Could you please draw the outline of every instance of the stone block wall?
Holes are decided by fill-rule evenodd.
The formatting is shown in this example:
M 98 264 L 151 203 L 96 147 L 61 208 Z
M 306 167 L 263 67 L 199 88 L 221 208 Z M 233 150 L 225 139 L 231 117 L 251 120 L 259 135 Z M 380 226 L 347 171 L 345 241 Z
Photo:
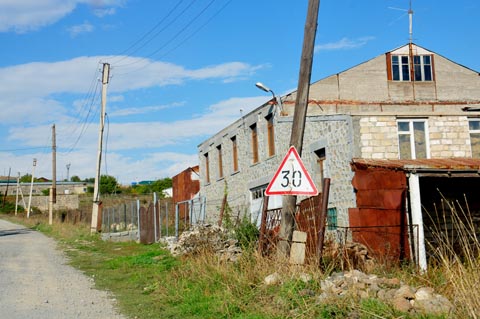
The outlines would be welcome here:
M 79 196 L 75 194 L 71 195 L 58 195 L 57 193 L 56 202 L 53 207 L 53 210 L 74 209 L 79 209 Z M 31 207 L 35 207 L 44 212 L 48 212 L 49 206 L 49 196 L 32 196 Z M 24 201 L 28 204 L 28 196 L 26 196 Z

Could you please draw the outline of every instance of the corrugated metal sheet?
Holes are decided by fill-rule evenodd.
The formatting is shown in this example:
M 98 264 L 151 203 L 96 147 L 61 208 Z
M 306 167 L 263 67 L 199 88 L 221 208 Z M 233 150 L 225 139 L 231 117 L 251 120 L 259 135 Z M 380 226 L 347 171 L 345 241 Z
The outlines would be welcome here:
M 410 171 L 415 170 L 439 170 L 480 171 L 480 158 L 453 158 L 431 159 L 375 159 L 353 158 L 351 164 L 353 170 L 371 168 L 382 168 L 396 170 Z

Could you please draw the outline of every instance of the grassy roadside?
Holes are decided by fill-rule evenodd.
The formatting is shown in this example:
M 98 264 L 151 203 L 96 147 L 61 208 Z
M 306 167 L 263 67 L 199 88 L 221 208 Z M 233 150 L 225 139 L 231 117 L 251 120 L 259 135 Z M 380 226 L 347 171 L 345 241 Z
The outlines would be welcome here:
M 439 316 L 421 316 L 396 311 L 389 306 L 375 299 L 366 299 L 361 301 L 345 298 L 337 300 L 333 303 L 319 303 L 315 297 L 321 293 L 319 281 L 327 275 L 314 268 L 295 268 L 281 261 L 258 257 L 254 252 L 246 253 L 236 264 L 220 262 L 215 255 L 207 251 L 195 256 L 178 258 L 174 257 L 159 245 L 143 245 L 131 242 L 125 243 L 104 242 L 96 235 L 90 235 L 88 225 L 55 224 L 51 226 L 47 225 L 46 220 L 33 218 L 28 219 L 9 217 L 10 221 L 26 224 L 56 239 L 71 260 L 71 264 L 93 277 L 98 288 L 110 291 L 115 295 L 121 312 L 131 318 L 311 318 L 446 318 Z M 428 283 L 441 293 L 448 292 L 451 286 L 445 273 L 438 269 L 434 272 L 420 276 L 411 272 L 411 269 L 390 269 L 390 276 L 395 275 L 409 284 L 418 285 Z M 281 285 L 267 286 L 263 284 L 264 277 L 275 272 L 280 273 L 285 279 Z M 300 272 L 310 273 L 313 279 L 307 282 L 299 280 Z M 387 270 L 378 269 L 384 276 Z

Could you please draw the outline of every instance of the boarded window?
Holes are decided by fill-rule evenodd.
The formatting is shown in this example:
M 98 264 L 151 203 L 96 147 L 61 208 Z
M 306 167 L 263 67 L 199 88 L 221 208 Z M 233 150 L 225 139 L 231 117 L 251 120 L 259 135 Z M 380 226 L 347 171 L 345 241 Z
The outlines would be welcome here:
M 223 173 L 223 163 L 222 152 L 222 148 L 220 144 L 218 147 L 217 145 L 218 161 L 218 179 L 223 178 L 224 174 Z
M 210 165 L 209 161 L 209 157 L 208 153 L 206 153 L 204 154 L 205 164 L 205 180 L 207 184 L 210 183 L 210 171 L 209 167 Z
M 257 127 L 256 123 L 250 126 L 251 132 L 251 136 L 252 156 L 252 163 L 254 164 L 258 162 L 259 161 L 258 146 L 258 140 Z
M 237 172 L 239 170 L 238 165 L 238 148 L 236 136 L 234 136 L 231 138 L 232 148 L 232 156 L 233 172 Z
M 268 148 L 268 155 L 269 157 L 275 155 L 275 140 L 274 131 L 273 114 L 270 114 L 265 118 L 267 122 L 267 128 Z

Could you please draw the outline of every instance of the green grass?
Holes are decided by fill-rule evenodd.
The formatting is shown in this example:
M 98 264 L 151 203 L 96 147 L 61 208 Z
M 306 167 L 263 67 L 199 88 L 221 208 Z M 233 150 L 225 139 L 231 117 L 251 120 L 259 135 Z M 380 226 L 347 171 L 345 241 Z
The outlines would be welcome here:
M 131 318 L 145 319 L 152 318 L 238 318 L 246 319 L 281 318 L 419 318 L 431 319 L 443 317 L 411 315 L 394 311 L 392 307 L 375 299 L 356 300 L 348 297 L 339 299 L 332 303 L 318 303 L 317 298 L 321 293 L 319 281 L 326 276 L 315 267 L 296 268 L 281 260 L 258 257 L 254 250 L 245 253 L 237 263 L 223 263 L 211 252 L 205 251 L 194 256 L 176 258 L 158 244 L 143 245 L 132 242 L 117 243 L 102 241 L 99 236 L 90 234 L 88 225 L 74 225 L 55 223 L 50 227 L 43 218 L 18 218 L 11 221 L 27 223 L 31 227 L 55 238 L 68 255 L 72 265 L 82 270 L 85 274 L 94 278 L 97 287 L 112 292 L 116 297 L 120 311 Z M 395 274 L 409 279 L 411 284 L 419 285 L 437 281 L 439 285 L 445 285 L 445 278 L 439 275 L 414 275 L 411 269 L 397 269 Z M 274 272 L 280 273 L 284 279 L 280 285 L 268 286 L 263 284 L 263 278 Z M 314 279 L 307 282 L 298 279 L 298 272 L 312 273 Z

